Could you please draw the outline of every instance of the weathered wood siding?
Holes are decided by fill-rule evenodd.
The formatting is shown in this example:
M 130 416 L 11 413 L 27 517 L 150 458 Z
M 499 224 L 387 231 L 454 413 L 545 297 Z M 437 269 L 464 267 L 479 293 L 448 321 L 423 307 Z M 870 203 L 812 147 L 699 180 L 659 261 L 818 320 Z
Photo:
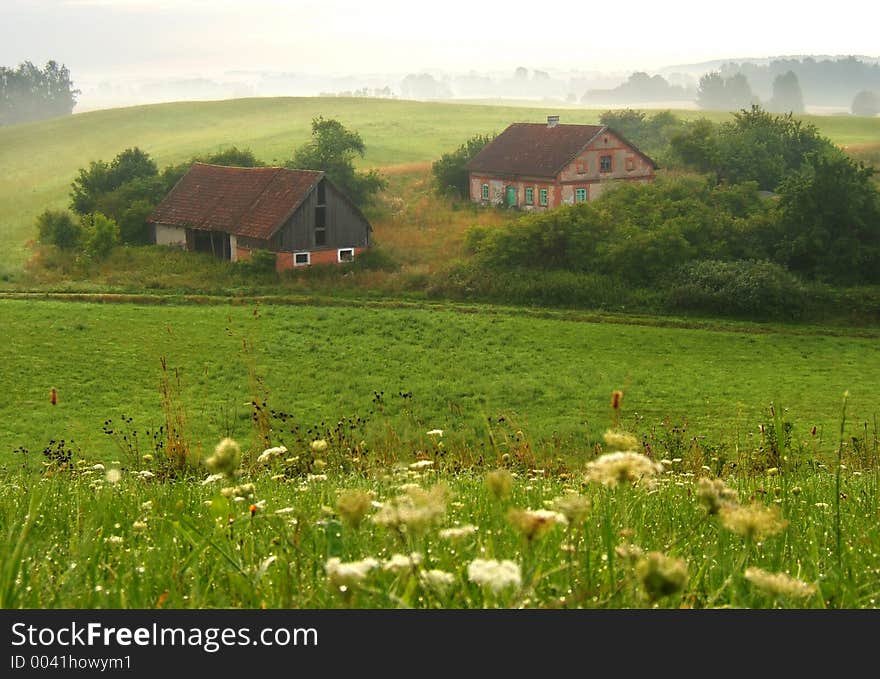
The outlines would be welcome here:
M 312 190 L 297 210 L 273 238 L 273 249 L 290 252 L 351 247 L 363 247 L 369 245 L 370 231 L 369 225 L 330 182 L 325 182 L 325 221 L 326 239 L 324 245 L 316 245 L 315 238 L 316 213 L 318 191 L 317 187 Z

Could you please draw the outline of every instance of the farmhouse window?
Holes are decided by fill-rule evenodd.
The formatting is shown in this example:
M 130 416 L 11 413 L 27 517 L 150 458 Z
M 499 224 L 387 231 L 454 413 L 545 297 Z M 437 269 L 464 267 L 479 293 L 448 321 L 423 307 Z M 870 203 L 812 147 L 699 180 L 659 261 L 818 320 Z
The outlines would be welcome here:
M 318 228 L 316 227 L 314 232 L 315 240 L 315 246 L 321 246 L 326 245 L 326 228 Z
M 352 262 L 354 258 L 354 248 L 348 248 L 344 249 L 338 249 L 338 260 L 340 263 L 345 262 Z
M 294 266 L 306 266 L 310 264 L 310 252 L 299 252 L 294 254 Z
M 604 155 L 600 157 L 600 172 L 606 173 L 612 171 L 612 155 Z
M 315 208 L 315 228 L 326 228 L 326 206 L 319 206 Z
M 534 188 L 528 186 L 525 190 L 525 203 L 529 205 L 534 205 Z
M 576 161 L 576 170 L 577 174 L 586 174 L 588 171 L 588 166 L 587 161 L 583 160 Z
M 488 200 L 489 198 L 489 185 L 484 183 L 481 188 L 481 196 L 483 200 Z
M 539 190 L 539 204 L 542 206 L 548 206 L 548 190 L 543 188 Z
M 577 188 L 575 191 L 575 202 L 587 202 L 587 188 Z
M 626 170 L 629 171 L 633 171 L 635 168 L 635 160 L 632 156 L 628 156 L 626 159 Z

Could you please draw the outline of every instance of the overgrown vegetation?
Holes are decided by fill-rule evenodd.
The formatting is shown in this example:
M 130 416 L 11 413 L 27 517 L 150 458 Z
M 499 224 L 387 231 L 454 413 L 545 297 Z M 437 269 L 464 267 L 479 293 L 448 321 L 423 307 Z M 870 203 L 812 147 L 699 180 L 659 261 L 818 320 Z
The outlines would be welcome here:
M 469 173 L 465 167 L 481 150 L 498 135 L 477 135 L 469 139 L 452 152 L 442 154 L 440 158 L 432 164 L 432 171 L 436 188 L 440 194 L 465 199 L 469 199 Z

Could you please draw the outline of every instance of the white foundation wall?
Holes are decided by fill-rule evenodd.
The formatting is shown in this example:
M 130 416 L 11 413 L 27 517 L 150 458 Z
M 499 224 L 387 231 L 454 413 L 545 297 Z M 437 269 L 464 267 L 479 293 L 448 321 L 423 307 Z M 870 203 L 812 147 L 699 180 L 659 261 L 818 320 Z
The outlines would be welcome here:
M 165 245 L 186 248 L 186 232 L 185 228 L 156 224 L 155 229 L 156 238 L 155 241 L 157 245 Z

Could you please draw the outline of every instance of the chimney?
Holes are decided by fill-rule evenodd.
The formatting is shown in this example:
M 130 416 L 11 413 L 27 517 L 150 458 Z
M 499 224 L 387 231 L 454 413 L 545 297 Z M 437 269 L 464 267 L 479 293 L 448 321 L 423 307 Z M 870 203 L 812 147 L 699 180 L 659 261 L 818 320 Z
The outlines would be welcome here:
M 559 122 L 559 115 L 551 115 L 547 117 L 547 127 L 552 128 L 557 126 Z

